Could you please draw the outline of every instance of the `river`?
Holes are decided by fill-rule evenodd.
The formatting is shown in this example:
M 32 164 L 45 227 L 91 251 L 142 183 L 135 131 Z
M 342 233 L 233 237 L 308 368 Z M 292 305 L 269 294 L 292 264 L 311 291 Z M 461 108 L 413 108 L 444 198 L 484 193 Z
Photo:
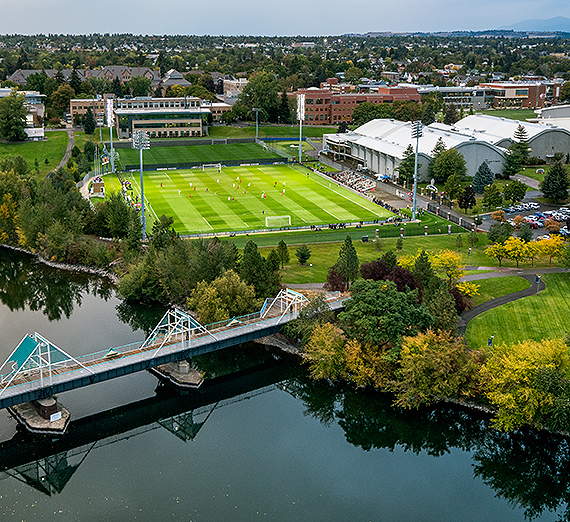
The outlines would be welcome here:
M 253 343 L 201 358 L 198 364 L 212 377 L 199 390 L 183 397 L 160 384 L 146 371 L 59 395 L 59 400 L 72 412 L 72 423 L 65 437 L 38 439 L 21 432 L 5 409 L 0 415 L 0 513 L 5 520 L 118 521 L 262 521 L 472 521 L 567 520 L 570 494 L 570 445 L 568 439 L 530 430 L 507 435 L 491 429 L 485 416 L 456 407 L 438 407 L 413 413 L 392 407 L 389 395 L 309 380 L 297 359 Z M 36 331 L 72 355 L 80 355 L 144 339 L 164 310 L 121 305 L 112 288 L 98 279 L 42 267 L 26 256 L 0 249 L 0 361 L 4 361 L 26 332 Z

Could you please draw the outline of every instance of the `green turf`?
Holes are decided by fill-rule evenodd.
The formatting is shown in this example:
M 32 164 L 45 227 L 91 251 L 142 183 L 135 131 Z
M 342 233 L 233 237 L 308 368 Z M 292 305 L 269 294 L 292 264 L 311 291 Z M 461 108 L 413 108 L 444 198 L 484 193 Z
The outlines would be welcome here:
M 526 279 L 516 276 L 508 276 L 506 277 L 494 278 L 478 280 L 472 282 L 479 285 L 479 295 L 474 296 L 473 299 L 474 305 L 478 305 L 490 300 L 515 292 L 523 290 L 529 287 L 530 283 Z
M 494 334 L 494 343 L 512 343 L 529 339 L 539 341 L 545 338 L 555 338 L 564 337 L 570 329 L 570 278 L 568 274 L 544 274 L 543 279 L 546 284 L 546 289 L 538 294 L 509 303 L 488 311 L 472 320 L 468 325 L 466 336 L 467 343 L 473 350 L 486 345 L 490 335 Z
M 152 220 L 163 214 L 174 217 L 174 227 L 180 234 L 218 232 L 236 230 L 254 230 L 265 229 L 265 217 L 291 215 L 291 226 L 345 222 L 368 221 L 390 217 L 391 213 L 376 204 L 297 165 L 269 165 L 259 166 L 225 168 L 219 173 L 217 169 L 152 171 L 145 172 L 144 177 L 145 200 L 149 203 L 147 226 L 152 226 Z M 134 195 L 140 193 L 138 172 L 121 174 L 131 181 Z M 117 185 L 112 176 L 106 176 L 110 181 L 108 191 Z
M 255 137 L 256 130 L 254 124 L 247 127 L 221 126 L 209 126 L 208 133 L 210 138 L 232 138 Z M 283 125 L 279 126 L 275 125 L 260 125 L 258 129 L 258 136 L 262 138 L 265 137 L 283 137 L 298 138 L 299 134 L 299 125 L 287 126 Z M 301 133 L 305 137 L 322 137 L 323 134 L 336 133 L 337 127 L 315 126 L 304 125 Z
M 483 114 L 498 117 L 506 118 L 515 120 L 526 121 L 526 120 L 536 118 L 537 116 L 534 109 L 496 109 L 498 110 L 491 109 L 481 111 Z
M 268 159 L 283 160 L 283 157 L 256 144 L 252 143 L 241 143 L 235 144 L 174 146 L 170 147 L 153 147 L 143 152 L 143 164 L 206 163 L 218 163 L 242 161 L 247 162 L 253 162 L 260 159 Z M 117 149 L 120 158 L 119 167 L 124 169 L 126 165 L 139 165 L 139 151 L 131 148 Z
M 8 155 L 20 155 L 26 160 L 31 170 L 35 172 L 35 159 L 38 159 L 39 167 L 39 175 L 43 177 L 58 166 L 66 151 L 68 140 L 68 136 L 66 131 L 50 131 L 45 133 L 46 141 L 26 142 L 11 144 L 0 143 L 0 160 Z M 46 157 L 50 163 L 45 163 Z

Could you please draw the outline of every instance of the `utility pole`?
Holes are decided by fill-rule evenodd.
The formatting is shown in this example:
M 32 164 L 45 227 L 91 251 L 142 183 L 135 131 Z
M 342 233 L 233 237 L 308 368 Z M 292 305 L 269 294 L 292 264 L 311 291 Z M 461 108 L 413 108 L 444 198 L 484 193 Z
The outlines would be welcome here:
M 139 130 L 133 131 L 132 140 L 132 148 L 140 150 L 140 175 L 141 197 L 141 215 L 142 237 L 144 242 L 146 239 L 146 223 L 144 205 L 144 196 L 143 173 L 143 150 L 148 150 L 150 147 L 150 141 L 146 131 Z

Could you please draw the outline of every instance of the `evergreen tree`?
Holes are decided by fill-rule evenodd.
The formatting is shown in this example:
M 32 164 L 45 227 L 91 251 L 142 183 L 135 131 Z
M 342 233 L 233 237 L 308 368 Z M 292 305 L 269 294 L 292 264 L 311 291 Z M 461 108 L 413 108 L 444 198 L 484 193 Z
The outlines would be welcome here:
M 295 254 L 298 259 L 299 263 L 300 264 L 304 266 L 311 256 L 311 252 L 309 248 L 308 248 L 306 244 L 301 244 L 297 249 Z
M 528 223 L 523 223 L 517 233 L 518 237 L 522 239 L 527 243 L 531 241 L 532 241 L 533 237 L 532 229 Z
M 358 257 L 350 236 L 347 235 L 345 240 L 339 252 L 339 256 L 337 262 L 338 271 L 346 278 L 347 284 L 347 290 L 351 282 L 357 278 L 359 271 L 359 262 Z
M 391 269 L 397 265 L 397 257 L 394 251 L 390 250 L 391 251 L 387 251 L 382 257 L 382 260 L 385 264 L 387 268 Z
M 71 74 L 69 82 L 69 85 L 73 88 L 76 93 L 79 93 L 81 88 L 81 80 L 77 71 L 74 66 Z
M 486 162 L 483 162 L 479 167 L 473 179 L 472 186 L 473 190 L 477 193 L 482 194 L 486 186 L 494 183 L 495 178 L 494 174 L 491 170 Z
M 83 155 L 82 154 L 78 161 L 78 171 L 83 174 L 89 172 L 91 168 L 91 164 L 89 160 Z
M 414 265 L 413 274 L 416 279 L 424 288 L 428 287 L 428 286 L 432 279 L 436 277 L 435 272 L 432 266 L 428 256 L 425 250 L 422 250 L 416 258 Z
M 349 130 L 348 125 L 346 121 L 341 121 L 337 130 L 337 133 L 341 134 L 342 133 L 347 133 Z
M 411 144 L 409 144 L 403 154 L 403 158 L 402 160 L 396 169 L 398 171 L 399 181 L 402 185 L 405 180 L 408 184 L 409 183 L 413 182 L 414 177 L 415 163 L 415 153 Z M 422 165 L 419 164 L 418 163 L 418 171 Z
M 284 264 L 288 263 L 290 259 L 290 255 L 288 250 L 287 245 L 284 241 L 285 240 L 280 240 L 280 241 L 277 247 L 277 253 L 279 257 L 281 265 L 281 268 L 284 268 Z
M 447 150 L 446 146 L 441 137 L 439 137 L 434 148 L 431 152 L 432 159 L 428 167 L 428 174 L 430 178 L 436 178 L 433 174 L 433 170 L 435 162 L 440 155 Z
M 466 187 L 462 193 L 459 197 L 458 202 L 458 206 L 465 211 L 474 207 L 476 203 L 475 191 L 471 185 Z
M 520 153 L 516 146 L 511 145 L 505 155 L 505 162 L 503 166 L 502 177 L 505 179 L 509 179 L 513 176 L 519 173 L 522 169 L 523 163 Z
M 0 138 L 10 141 L 23 141 L 27 136 L 24 130 L 26 123 L 26 116 L 25 99 L 23 95 L 12 92 L 10 95 L 0 99 Z
M 252 285 L 255 289 L 256 297 L 261 298 L 273 297 L 278 293 L 280 284 L 278 277 L 273 269 L 276 261 L 278 269 L 278 257 L 272 256 L 274 258 L 268 261 L 261 255 L 255 242 L 250 239 L 244 248 L 243 256 L 240 264 L 239 275 L 248 285 Z
M 431 100 L 427 100 L 426 102 L 422 104 L 422 116 L 421 120 L 424 126 L 434 123 L 436 118 L 434 104 Z
M 287 124 L 291 123 L 291 113 L 287 94 L 283 91 L 280 96 L 279 118 L 280 124 Z
M 568 199 L 570 182 L 569 184 L 568 170 L 559 162 L 557 162 L 551 166 L 545 175 L 544 179 L 540 184 L 540 188 L 545 197 L 557 203 Z
M 446 108 L 444 118 L 444 124 L 448 125 L 452 125 L 458 121 L 459 117 L 458 113 L 457 108 L 454 103 L 450 103 L 450 104 L 446 106 Z
M 117 98 L 122 98 L 124 93 L 123 92 L 123 87 L 118 77 L 116 76 L 113 81 L 112 88 L 113 93 L 114 93 Z
M 451 201 L 455 200 L 459 196 L 462 191 L 462 189 L 459 176 L 455 173 L 452 173 L 448 178 L 444 186 L 444 191 Z
M 85 134 L 92 135 L 95 131 L 95 126 L 96 128 L 95 120 L 93 114 L 92 109 L 89 107 L 86 112 L 84 124 L 84 128 Z
M 524 165 L 528 159 L 529 155 L 529 150 L 528 133 L 525 127 L 519 124 L 513 135 L 514 142 L 512 143 L 511 147 L 518 152 L 520 158 Z
M 488 209 L 493 210 L 501 205 L 503 199 L 499 188 L 497 184 L 493 183 L 494 184 L 486 186 L 483 192 L 483 205 L 487 207 Z

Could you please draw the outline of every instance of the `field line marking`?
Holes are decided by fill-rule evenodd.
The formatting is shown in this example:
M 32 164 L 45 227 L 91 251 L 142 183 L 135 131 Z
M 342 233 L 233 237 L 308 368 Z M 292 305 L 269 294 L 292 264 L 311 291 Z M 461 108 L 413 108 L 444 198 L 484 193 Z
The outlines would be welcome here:
M 207 225 L 213 230 L 213 228 L 206 219 L 206 218 L 202 216 Z
M 370 212 L 374 213 L 375 212 L 367 208 L 363 205 L 357 202 L 338 192 L 331 187 L 327 187 L 318 179 L 312 178 L 318 183 L 326 188 L 327 188 L 333 192 L 334 192 L 343 198 L 348 200 L 360 206 L 369 212 Z M 361 197 L 359 196 L 357 195 L 357 197 Z
M 145 195 L 145 200 L 147 204 L 147 206 L 155 217 L 158 221 L 158 217 L 147 197 Z M 140 187 L 137 181 L 137 180 L 131 172 L 131 177 L 134 182 L 135 186 L 137 190 L 137 194 L 140 196 L 141 192 L 139 191 Z

